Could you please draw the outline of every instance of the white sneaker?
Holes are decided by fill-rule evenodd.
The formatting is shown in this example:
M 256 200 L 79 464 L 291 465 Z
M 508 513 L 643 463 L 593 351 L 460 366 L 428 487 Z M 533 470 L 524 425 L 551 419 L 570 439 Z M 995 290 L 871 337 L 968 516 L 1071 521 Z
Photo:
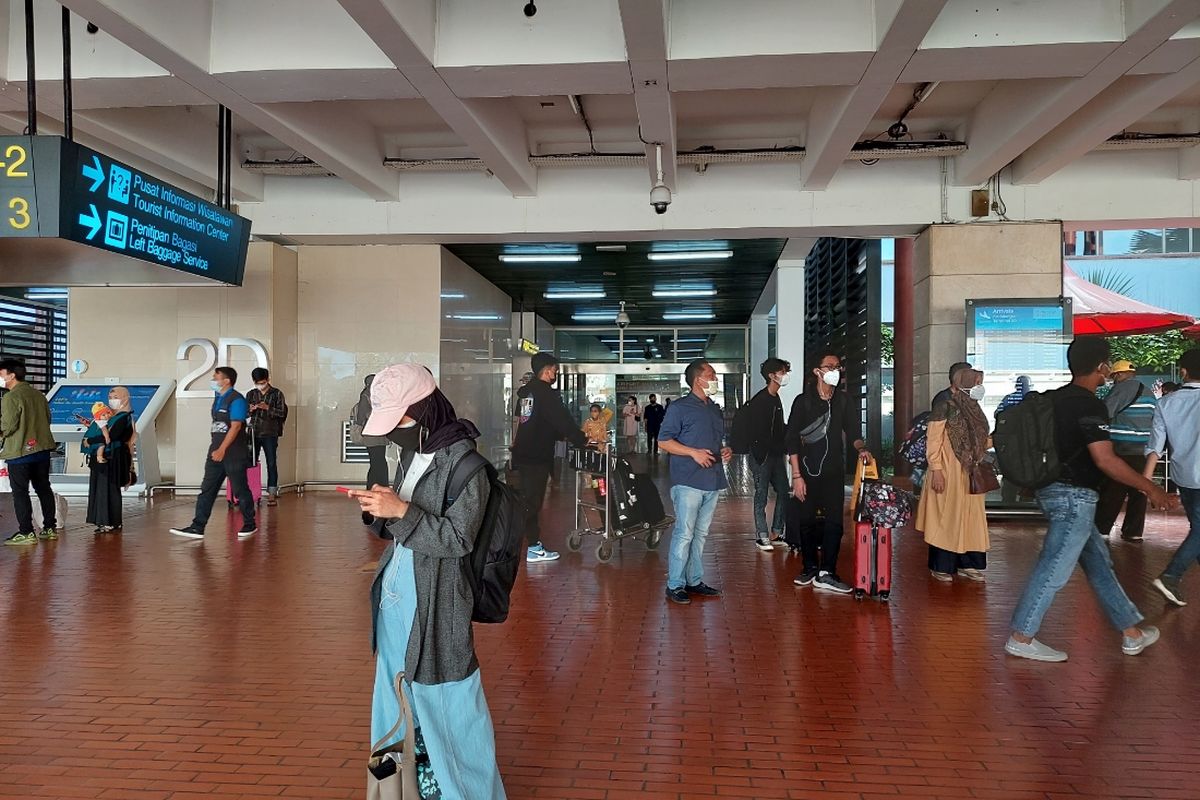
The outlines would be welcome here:
M 1064 662 L 1068 660 L 1068 656 L 1065 652 L 1056 650 L 1042 643 L 1035 639 L 1028 643 L 1020 642 L 1011 636 L 1005 646 L 1005 650 L 1008 654 L 1018 657 L 1041 662 Z
M 556 552 L 546 550 L 543 545 L 538 545 L 527 548 L 527 563 L 534 563 L 550 561 L 559 559 L 560 554 Z
M 770 541 L 764 538 L 755 539 L 755 545 L 760 551 L 769 552 L 773 552 L 774 548 Z
M 1122 650 L 1124 654 L 1132 656 L 1138 655 L 1144 650 L 1156 642 L 1160 637 L 1160 632 L 1157 627 L 1148 625 L 1140 627 L 1141 636 L 1136 638 L 1125 636 L 1122 643 Z

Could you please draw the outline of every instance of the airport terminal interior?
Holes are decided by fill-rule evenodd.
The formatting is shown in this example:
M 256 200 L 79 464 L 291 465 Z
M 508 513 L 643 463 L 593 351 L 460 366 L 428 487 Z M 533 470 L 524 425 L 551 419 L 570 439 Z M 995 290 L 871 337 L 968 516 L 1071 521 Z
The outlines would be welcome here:
M 788 800 L 1198 798 L 1197 688 L 1200 527 L 1200 0 L 176 0 L 0 0 L 0 798 L 355 798 L 407 800 L 784 798 Z

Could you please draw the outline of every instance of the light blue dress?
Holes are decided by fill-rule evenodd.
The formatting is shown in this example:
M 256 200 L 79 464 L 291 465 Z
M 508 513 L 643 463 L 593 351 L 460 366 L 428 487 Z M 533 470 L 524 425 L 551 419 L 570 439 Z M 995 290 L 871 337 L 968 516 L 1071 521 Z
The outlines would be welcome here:
M 461 681 L 432 685 L 404 681 L 404 687 L 429 756 L 431 768 L 444 800 L 505 800 L 506 796 L 496 761 L 494 730 L 484 695 L 480 673 L 478 669 Z M 394 676 L 405 669 L 406 652 L 417 610 L 417 602 L 412 550 L 393 544 L 394 552 L 384 571 L 378 624 L 376 674 L 372 705 L 371 740 L 373 744 L 389 731 L 401 715 L 394 689 Z M 411 498 L 412 487 L 405 485 L 399 496 Z M 419 466 L 415 461 L 410 470 L 424 472 L 425 464 Z M 403 738 L 404 730 L 402 725 L 395 741 Z

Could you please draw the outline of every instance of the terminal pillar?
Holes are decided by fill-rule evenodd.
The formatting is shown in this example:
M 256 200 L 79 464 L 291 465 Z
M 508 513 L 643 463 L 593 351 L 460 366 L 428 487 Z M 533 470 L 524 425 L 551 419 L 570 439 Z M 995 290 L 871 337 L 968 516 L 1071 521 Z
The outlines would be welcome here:
M 910 420 L 914 417 L 913 403 L 915 379 L 913 370 L 914 352 L 914 293 L 913 276 L 914 240 L 910 238 L 896 238 L 895 243 L 894 272 L 894 353 L 893 364 L 894 386 L 893 437 L 897 474 L 908 474 L 908 464 L 899 457 L 899 449 Z
M 776 339 L 775 356 L 791 362 L 793 373 L 789 385 L 781 389 L 780 395 L 786 415 L 790 413 L 791 404 L 796 395 L 802 392 L 806 374 L 805 355 L 805 325 L 806 307 L 805 284 L 805 265 L 803 259 L 786 259 L 777 264 L 776 297 Z M 751 365 L 751 372 L 755 371 L 757 365 Z M 761 378 L 752 374 L 752 380 Z
M 1060 297 L 1062 290 L 1062 223 L 1042 223 L 1004 222 L 998 223 L 940 224 L 930 226 L 916 239 L 914 249 L 914 370 L 915 380 L 914 411 L 927 410 L 934 394 L 946 385 L 949 365 L 966 357 L 965 302 L 969 298 Z M 899 267 L 899 244 L 897 240 L 897 263 Z M 897 288 L 902 283 L 897 273 Z

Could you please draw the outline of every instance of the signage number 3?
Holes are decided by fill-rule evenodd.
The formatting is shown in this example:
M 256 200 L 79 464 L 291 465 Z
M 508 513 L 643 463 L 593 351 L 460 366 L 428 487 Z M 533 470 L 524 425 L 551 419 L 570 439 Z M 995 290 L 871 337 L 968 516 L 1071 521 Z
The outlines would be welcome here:
M 195 389 L 188 388 L 195 382 L 209 375 L 218 366 L 229 363 L 229 355 L 232 347 L 244 347 L 250 350 L 254 356 L 258 367 L 269 369 L 267 353 L 262 344 L 255 340 L 244 338 L 221 338 L 216 345 L 209 339 L 193 338 L 181 343 L 177 352 L 177 361 L 188 361 L 191 348 L 199 348 L 203 353 L 203 359 L 198 367 L 190 371 L 179 381 L 176 391 L 176 398 L 199 398 L 206 399 L 213 396 L 209 388 Z

